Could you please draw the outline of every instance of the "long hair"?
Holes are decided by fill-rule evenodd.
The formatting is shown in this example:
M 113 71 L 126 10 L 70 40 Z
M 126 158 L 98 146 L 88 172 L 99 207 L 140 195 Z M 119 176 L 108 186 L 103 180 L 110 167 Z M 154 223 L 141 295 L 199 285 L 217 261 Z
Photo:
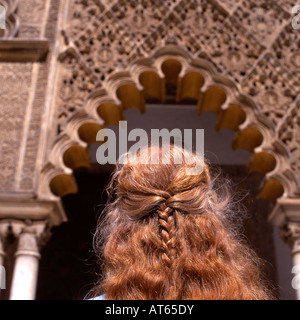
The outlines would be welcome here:
M 231 205 L 231 193 L 226 183 L 220 184 L 218 178 L 212 179 L 208 165 L 195 154 L 172 145 L 167 152 L 158 147 L 150 147 L 140 152 L 138 161 L 127 161 L 124 165 L 118 164 L 107 189 L 109 197 L 107 205 L 99 221 L 94 238 L 94 248 L 101 262 L 102 276 L 94 287 L 93 296 L 105 293 L 107 299 L 138 300 L 173 299 L 272 299 L 261 277 L 260 260 L 253 250 L 248 247 L 232 225 L 232 217 L 237 215 Z M 203 171 L 196 174 L 187 174 L 187 169 L 191 167 L 192 159 L 202 161 Z M 149 155 L 154 153 L 159 156 L 159 164 L 151 164 Z M 178 157 L 183 160 L 179 164 Z M 172 160 L 167 163 L 167 158 Z

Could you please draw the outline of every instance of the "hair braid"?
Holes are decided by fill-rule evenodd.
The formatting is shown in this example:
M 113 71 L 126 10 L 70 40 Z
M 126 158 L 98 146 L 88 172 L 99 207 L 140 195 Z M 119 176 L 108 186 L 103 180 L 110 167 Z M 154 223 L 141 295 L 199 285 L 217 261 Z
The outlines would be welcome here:
M 231 200 L 228 185 L 221 180 L 215 185 L 216 179 L 211 177 L 209 167 L 204 163 L 203 172 L 195 175 L 187 174 L 186 170 L 191 168 L 191 163 L 203 163 L 203 158 L 174 144 L 168 153 L 163 148 L 154 146 L 140 150 L 138 161 L 128 153 L 128 162 L 117 166 L 110 185 L 108 204 L 101 215 L 95 236 L 94 248 L 99 257 L 102 269 L 102 277 L 93 291 L 93 295 L 105 294 L 106 299 L 120 300 L 195 299 L 207 300 L 218 299 L 233 300 L 265 299 L 272 298 L 261 277 L 260 260 L 252 250 L 239 238 L 239 234 L 231 227 L 230 219 L 240 214 L 230 207 Z M 159 165 L 149 163 L 149 155 L 159 155 Z M 171 162 L 163 163 L 171 157 Z M 177 159 L 185 160 L 177 164 Z
M 176 254 L 175 246 L 176 244 L 176 231 L 175 218 L 173 214 L 174 210 L 170 207 L 168 207 L 165 203 L 160 206 L 158 213 L 158 219 L 161 229 L 162 247 L 164 252 L 163 253 L 162 258 L 166 266 L 169 268 L 171 267 L 172 259 L 174 259 Z

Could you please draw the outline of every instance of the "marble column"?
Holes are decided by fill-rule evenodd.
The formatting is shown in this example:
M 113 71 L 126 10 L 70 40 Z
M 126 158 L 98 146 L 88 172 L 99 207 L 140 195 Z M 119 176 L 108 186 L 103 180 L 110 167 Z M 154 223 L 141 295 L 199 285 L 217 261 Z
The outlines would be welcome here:
M 13 276 L 10 293 L 10 300 L 34 300 L 35 298 L 36 289 L 38 273 L 38 269 L 40 256 L 38 244 L 38 240 L 40 236 L 41 226 L 43 230 L 43 224 L 38 226 L 36 225 L 27 225 L 22 228 L 19 234 L 18 246 L 15 255 L 15 262 Z
M 0 200 L 0 234 L 10 233 L 15 237 L 18 242 L 15 254 L 15 264 L 13 269 L 12 282 L 6 284 L 10 294 L 9 299 L 35 299 L 36 286 L 37 282 L 39 261 L 40 257 L 39 249 L 47 243 L 51 235 L 50 229 L 54 226 L 58 226 L 63 222 L 68 221 L 62 205 L 60 199 L 55 199 L 47 200 L 42 188 L 41 193 L 45 197 L 42 199 L 19 199 L 21 198 L 11 199 L 5 198 Z

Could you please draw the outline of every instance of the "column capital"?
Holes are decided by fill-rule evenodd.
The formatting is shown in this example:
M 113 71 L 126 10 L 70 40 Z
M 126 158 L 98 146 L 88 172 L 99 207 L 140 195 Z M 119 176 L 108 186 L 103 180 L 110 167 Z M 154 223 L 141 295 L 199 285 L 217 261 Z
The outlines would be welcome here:
M 269 216 L 268 220 L 274 225 L 280 228 L 284 227 L 287 223 L 292 222 L 296 222 L 300 223 L 300 197 L 298 198 L 286 198 L 278 199 L 274 208 Z
M 34 299 L 36 287 L 38 267 L 38 261 L 40 257 L 39 248 L 47 235 L 49 235 L 49 225 L 47 220 L 36 221 L 28 220 L 10 220 L 11 228 L 15 235 L 18 236 L 18 246 L 15 255 L 15 263 L 13 279 L 11 287 L 10 300 L 21 299 Z
M 48 224 L 47 220 L 37 221 L 33 221 L 29 220 L 21 221 L 16 220 L 11 222 L 11 226 L 14 233 L 19 238 L 18 247 L 15 256 L 26 255 L 35 256 L 40 259 L 39 249 L 46 241 L 50 235 Z
M 292 255 L 295 255 L 296 253 L 300 253 L 300 198 L 281 198 L 283 199 L 278 199 L 276 204 L 268 219 L 272 224 L 280 228 L 280 235 L 283 240 L 290 246 Z
M 10 199 L 0 198 L 0 220 L 19 220 L 24 221 L 27 219 L 34 221 L 48 220 L 51 226 L 57 226 L 62 223 L 67 221 L 67 217 L 65 213 L 62 205 L 60 201 L 55 201 L 36 199 Z
M 297 254 L 295 253 L 300 253 L 300 222 L 289 222 L 281 229 L 280 234 L 281 238 L 290 246 L 292 255 Z
M 43 246 L 47 242 L 51 235 L 50 228 L 48 220 L 41 220 L 37 221 L 37 220 L 33 221 L 29 219 L 24 220 L 14 219 L 7 219 L 3 220 L 0 220 L 0 235 L 1 233 L 1 226 L 4 232 L 8 233 L 10 230 L 15 237 L 19 238 L 19 242 L 21 242 L 20 239 L 24 234 L 28 234 L 33 235 L 35 240 L 39 247 Z

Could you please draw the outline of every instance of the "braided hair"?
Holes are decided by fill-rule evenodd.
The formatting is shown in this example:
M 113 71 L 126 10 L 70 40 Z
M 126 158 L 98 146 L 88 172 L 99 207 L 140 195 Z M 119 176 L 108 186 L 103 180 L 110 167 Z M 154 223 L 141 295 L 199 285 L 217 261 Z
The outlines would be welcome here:
M 105 293 L 107 299 L 268 299 L 273 297 L 263 282 L 260 268 L 261 262 L 255 253 L 246 245 L 232 225 L 232 221 L 239 212 L 231 207 L 231 195 L 226 183 L 217 185 L 219 178 L 212 179 L 208 166 L 194 154 L 176 146 L 170 146 L 168 153 L 157 147 L 150 147 L 141 151 L 139 155 L 139 162 L 130 159 L 123 165 L 118 164 L 107 189 L 109 197 L 108 203 L 99 220 L 94 238 L 94 249 L 98 256 L 102 275 L 92 291 L 93 296 Z M 203 171 L 189 176 L 186 170 L 195 158 L 203 163 Z M 159 163 L 155 164 L 146 161 L 151 153 L 156 153 L 159 157 Z M 173 160 L 166 162 L 166 156 Z M 180 164 L 176 159 L 180 158 L 183 160 Z

